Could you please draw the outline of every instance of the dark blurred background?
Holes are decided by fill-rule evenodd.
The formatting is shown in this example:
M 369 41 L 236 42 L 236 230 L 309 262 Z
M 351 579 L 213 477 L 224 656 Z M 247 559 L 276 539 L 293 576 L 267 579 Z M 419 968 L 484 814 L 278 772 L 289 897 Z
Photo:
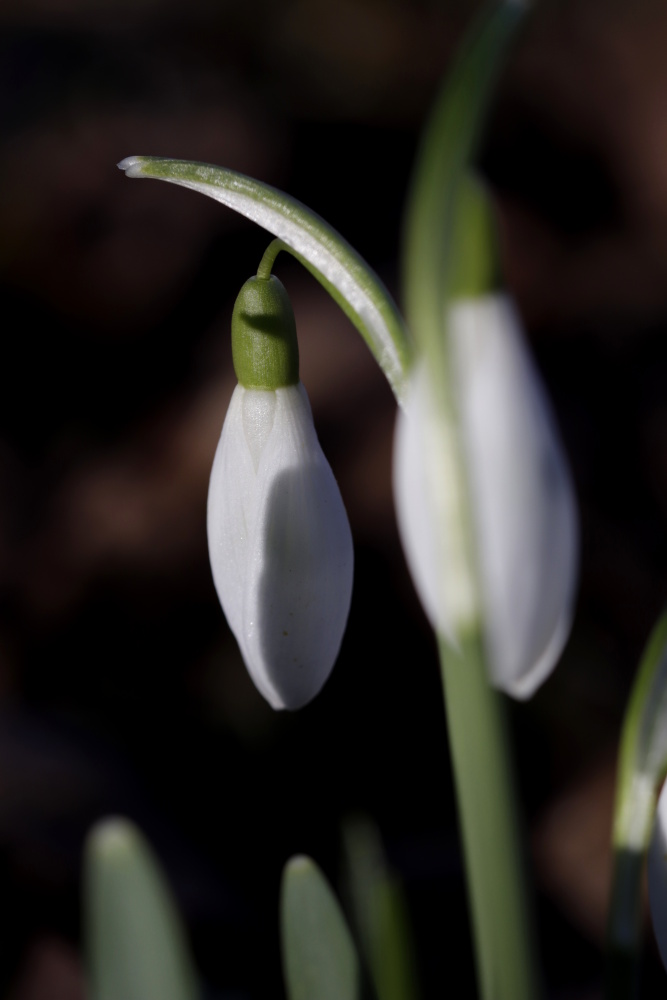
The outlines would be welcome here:
M 114 164 L 129 153 L 166 155 L 225 164 L 287 190 L 327 218 L 366 257 L 398 297 L 401 210 L 420 128 L 475 5 L 464 0 L 290 0 L 244 4 L 198 0 L 5 0 L 0 7 L 0 290 L 3 324 L 0 371 L 0 994 L 15 1000 L 82 1000 L 80 865 L 84 836 L 95 819 L 114 812 L 131 816 L 149 837 L 170 875 L 210 999 L 282 997 L 276 900 L 282 865 L 293 852 L 310 852 L 336 882 L 341 820 L 360 811 L 378 823 L 391 863 L 403 880 L 414 925 L 425 999 L 443 995 L 455 975 L 458 997 L 474 996 L 473 967 L 435 648 L 400 553 L 391 498 L 392 396 L 358 335 L 313 279 L 288 258 L 276 265 L 295 306 L 306 383 L 320 436 L 349 511 L 356 548 L 355 589 L 349 625 L 337 666 L 319 699 L 297 715 L 272 713 L 250 683 L 213 591 L 207 557 L 204 511 L 211 460 L 233 387 L 228 325 L 236 292 L 257 267 L 268 235 L 209 200 L 165 184 L 127 181 Z M 659 0 L 543 0 L 535 9 L 503 75 L 479 160 L 500 209 L 504 267 L 556 409 L 576 482 L 582 517 L 581 585 L 573 634 L 558 670 L 530 704 L 510 706 L 549 997 L 589 1000 L 599 996 L 600 953 L 609 880 L 609 834 L 618 728 L 636 662 L 667 591 L 667 11 Z M 649 940 L 644 973 L 645 996 L 663 995 L 666 981 Z

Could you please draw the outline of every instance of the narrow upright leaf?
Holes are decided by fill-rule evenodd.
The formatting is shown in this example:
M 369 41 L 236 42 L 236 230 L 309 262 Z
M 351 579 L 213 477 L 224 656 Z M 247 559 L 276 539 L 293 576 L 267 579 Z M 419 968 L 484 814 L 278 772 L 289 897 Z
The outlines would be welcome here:
M 161 179 L 205 194 L 257 223 L 282 241 L 290 251 L 325 287 L 360 332 L 387 378 L 398 399 L 402 400 L 410 357 L 410 345 L 401 315 L 386 288 L 372 269 L 339 233 L 318 215 L 294 198 L 268 185 L 227 168 L 189 161 L 145 156 L 129 156 L 118 165 L 129 176 Z
M 149 846 L 137 828 L 124 818 L 104 820 L 92 829 L 87 841 L 84 864 L 84 919 L 90 994 L 91 1000 L 197 1000 L 198 990 L 184 931 L 166 880 Z
M 283 965 L 288 1000 L 359 1000 L 362 996 L 362 977 L 359 959 L 342 911 L 328 883 L 315 863 L 307 856 L 297 856 L 290 860 L 284 869 L 281 898 L 281 918 Z

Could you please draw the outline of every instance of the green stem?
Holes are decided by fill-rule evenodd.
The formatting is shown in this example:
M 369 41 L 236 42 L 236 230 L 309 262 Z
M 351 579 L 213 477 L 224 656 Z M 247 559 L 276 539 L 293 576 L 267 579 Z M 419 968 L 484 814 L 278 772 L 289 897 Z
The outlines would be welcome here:
M 614 813 L 613 843 L 614 853 L 614 870 L 607 930 L 607 957 L 605 979 L 606 1000 L 633 1000 L 639 993 L 639 969 L 643 931 L 641 896 L 644 864 L 651 839 L 660 788 L 667 770 L 667 614 L 663 614 L 651 633 L 632 690 L 622 727 Z
M 480 634 L 470 634 L 462 639 L 459 650 L 455 650 L 442 638 L 438 639 L 452 762 L 458 802 L 460 831 L 463 842 L 472 922 L 477 954 L 481 997 L 485 1000 L 538 1000 L 542 992 L 535 957 L 533 922 L 527 897 L 515 794 L 503 703 L 500 696 L 489 684 L 482 640 Z
M 279 252 L 283 251 L 288 251 L 291 249 L 280 239 L 274 239 L 269 245 L 265 251 L 259 265 L 257 272 L 257 278 L 267 280 L 271 275 L 272 269 Z
M 645 851 L 616 848 L 608 935 L 608 944 L 605 974 L 605 1000 L 631 1000 L 639 995 L 639 959 L 641 950 L 642 928 L 641 884 Z
M 636 730 L 632 698 L 629 724 L 625 726 L 615 810 L 614 843 L 614 868 L 607 931 L 607 956 L 605 974 L 605 997 L 609 1000 L 632 1000 L 639 994 L 639 968 L 643 931 L 642 908 L 642 878 L 645 859 L 651 837 L 657 799 L 653 780 L 638 770 L 631 774 L 630 758 L 635 758 L 634 749 Z

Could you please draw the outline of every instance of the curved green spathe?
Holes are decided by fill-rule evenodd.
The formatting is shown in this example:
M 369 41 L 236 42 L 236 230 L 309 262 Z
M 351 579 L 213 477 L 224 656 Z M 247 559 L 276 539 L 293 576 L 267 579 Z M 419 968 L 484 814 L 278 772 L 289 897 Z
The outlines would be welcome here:
M 146 177 L 165 180 L 203 193 L 252 220 L 283 241 L 287 248 L 325 287 L 360 332 L 387 378 L 399 402 L 403 399 L 411 352 L 408 336 L 401 316 L 389 293 L 375 273 L 341 235 L 319 216 L 295 199 L 266 184 L 224 167 L 181 160 L 144 156 L 130 156 L 117 165 L 130 177 Z

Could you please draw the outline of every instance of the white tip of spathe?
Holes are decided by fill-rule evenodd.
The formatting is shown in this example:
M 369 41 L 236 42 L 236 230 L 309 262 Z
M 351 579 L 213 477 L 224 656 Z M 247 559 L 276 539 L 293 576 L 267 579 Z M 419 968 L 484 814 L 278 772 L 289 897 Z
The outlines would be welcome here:
M 133 156 L 129 156 L 121 160 L 117 165 L 118 169 L 124 171 L 128 177 L 136 177 L 141 176 L 142 170 L 141 170 L 144 158 L 140 156 L 135 155 Z

